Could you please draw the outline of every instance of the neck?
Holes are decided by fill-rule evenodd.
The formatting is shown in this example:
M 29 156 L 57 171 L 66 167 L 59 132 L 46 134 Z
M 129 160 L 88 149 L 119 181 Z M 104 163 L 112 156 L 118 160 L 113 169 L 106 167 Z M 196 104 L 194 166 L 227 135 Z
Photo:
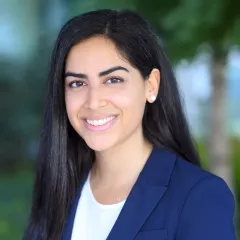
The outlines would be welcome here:
M 97 181 L 103 183 L 109 184 L 113 183 L 116 184 L 121 184 L 132 183 L 136 180 L 138 176 L 145 164 L 152 150 L 152 145 L 144 139 L 143 134 L 141 130 L 139 130 L 126 140 L 123 142 L 105 151 L 97 152 L 95 153 L 96 159 L 95 163 L 93 167 L 91 175 Z

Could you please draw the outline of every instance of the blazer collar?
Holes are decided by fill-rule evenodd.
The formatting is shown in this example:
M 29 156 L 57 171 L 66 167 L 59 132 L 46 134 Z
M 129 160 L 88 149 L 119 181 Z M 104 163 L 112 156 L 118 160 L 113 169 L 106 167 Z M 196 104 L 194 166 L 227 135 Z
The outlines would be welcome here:
M 152 151 L 145 165 L 131 191 L 115 223 L 106 240 L 111 240 L 134 239 L 137 233 L 148 217 L 162 198 L 167 189 L 175 163 L 176 155 L 164 149 L 155 146 Z M 62 240 L 70 240 L 76 211 L 82 188 L 88 174 L 86 174 L 78 189 L 67 220 L 65 224 Z

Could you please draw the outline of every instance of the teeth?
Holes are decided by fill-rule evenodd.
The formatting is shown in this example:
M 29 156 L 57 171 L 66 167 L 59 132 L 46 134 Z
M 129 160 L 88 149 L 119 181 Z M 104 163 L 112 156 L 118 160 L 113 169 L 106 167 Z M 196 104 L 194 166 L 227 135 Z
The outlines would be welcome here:
M 100 126 L 105 124 L 113 119 L 115 116 L 113 116 L 99 120 L 87 120 L 89 119 L 86 120 L 88 124 L 96 126 Z

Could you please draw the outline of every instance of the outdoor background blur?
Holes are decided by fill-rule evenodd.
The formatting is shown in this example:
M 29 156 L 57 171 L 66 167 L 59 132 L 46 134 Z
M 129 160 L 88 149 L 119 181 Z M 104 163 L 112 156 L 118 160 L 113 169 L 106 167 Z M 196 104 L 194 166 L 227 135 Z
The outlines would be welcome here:
M 164 47 L 172 62 L 183 98 L 185 110 L 198 147 L 204 168 L 224 178 L 234 194 L 236 202 L 236 231 L 240 229 L 240 194 L 240 49 L 240 1 L 236 0 L 144 0 L 28 0 L 0 0 L 0 107 L 1 111 L 0 126 L 0 239 L 12 240 L 21 239 L 26 223 L 29 212 L 34 177 L 33 170 L 36 157 L 41 123 L 46 81 L 51 51 L 59 30 L 66 21 L 73 16 L 87 11 L 103 8 L 112 8 L 116 9 L 127 8 L 135 10 L 147 18 L 157 31 Z

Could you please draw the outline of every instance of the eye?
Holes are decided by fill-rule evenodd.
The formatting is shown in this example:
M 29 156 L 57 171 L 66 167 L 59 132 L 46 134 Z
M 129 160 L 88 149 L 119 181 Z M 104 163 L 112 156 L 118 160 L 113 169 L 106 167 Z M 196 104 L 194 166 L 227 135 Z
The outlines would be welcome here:
M 109 84 L 122 83 L 123 81 L 123 79 L 121 78 L 115 77 L 111 77 L 113 78 L 109 78 L 105 83 Z
M 73 81 L 69 83 L 69 87 L 72 88 L 78 88 L 86 85 L 87 84 L 81 81 Z

